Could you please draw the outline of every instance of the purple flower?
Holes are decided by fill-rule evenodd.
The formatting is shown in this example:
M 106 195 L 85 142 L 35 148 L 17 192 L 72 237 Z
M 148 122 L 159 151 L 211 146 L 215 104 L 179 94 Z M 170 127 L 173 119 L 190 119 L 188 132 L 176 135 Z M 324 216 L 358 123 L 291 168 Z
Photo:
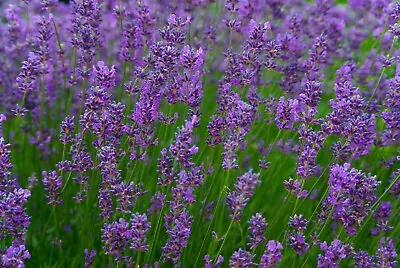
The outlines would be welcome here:
M 109 186 L 113 185 L 115 188 L 120 183 L 121 179 L 121 171 L 117 169 L 118 159 L 119 159 L 118 152 L 113 146 L 105 146 L 101 147 L 98 153 L 98 157 L 101 163 L 97 166 L 101 169 L 102 180 L 103 186 Z
M 86 147 L 85 142 L 80 134 L 77 134 L 73 140 L 70 151 L 71 155 L 71 161 L 67 160 L 62 161 L 57 164 L 57 168 L 61 171 L 66 172 L 71 172 L 73 171 L 82 173 L 93 167 L 93 162 L 88 152 Z
M 102 236 L 103 248 L 106 255 L 112 255 L 117 262 L 123 259 L 124 252 L 128 243 L 131 239 L 132 232 L 130 228 L 128 223 L 122 217 L 118 221 L 110 223 L 105 223 L 102 229 Z
M 279 241 L 270 240 L 257 260 L 253 254 L 265 243 L 267 223 L 262 215 L 244 211 L 247 206 L 255 211 L 261 198 L 254 198 L 256 188 L 261 184 L 260 173 L 237 173 L 254 164 L 265 171 L 272 161 L 274 170 L 267 170 L 264 175 L 288 176 L 295 172 L 296 177 L 257 194 L 269 196 L 269 191 L 286 189 L 288 194 L 300 199 L 310 198 L 304 204 L 321 206 L 316 222 L 333 222 L 334 236 L 341 227 L 352 242 L 368 218 L 373 217 L 372 234 L 381 236 L 390 229 L 395 211 L 393 200 L 379 200 L 377 178 L 356 168 L 364 165 L 366 172 L 376 170 L 366 162 L 374 157 L 361 159 L 373 149 L 381 146 L 388 172 L 383 171 L 381 180 L 393 187 L 383 190 L 397 200 L 400 196 L 400 181 L 396 183 L 398 163 L 392 155 L 400 141 L 400 74 L 397 38 L 400 34 L 400 3 L 388 0 L 348 0 L 345 5 L 333 0 L 226 0 L 221 6 L 214 0 L 169 1 L 71 0 L 69 6 L 56 0 L 2 0 L 0 7 L 0 89 L 0 132 L 7 136 L 0 139 L 0 267 L 21 267 L 29 254 L 22 244 L 36 241 L 35 233 L 27 233 L 31 220 L 25 208 L 33 190 L 39 192 L 33 172 L 23 168 L 34 166 L 26 161 L 36 144 L 40 163 L 50 165 L 58 157 L 63 159 L 56 166 L 56 171 L 42 171 L 47 204 L 61 204 L 67 196 L 77 202 L 98 202 L 98 207 L 90 211 L 91 223 L 96 215 L 102 223 L 101 240 L 105 255 L 121 266 L 138 266 L 144 254 L 150 259 L 145 267 L 194 265 L 188 258 L 199 248 L 196 244 L 205 223 L 212 229 L 221 215 L 216 215 L 215 191 L 221 172 L 216 165 L 236 176 L 228 191 L 225 202 L 231 219 L 237 223 L 249 216 L 247 241 L 237 241 L 239 236 L 222 237 L 213 232 L 214 244 L 228 238 L 231 245 L 224 253 L 240 242 L 247 246 L 234 252 L 227 266 L 240 267 L 260 266 L 275 267 L 281 263 L 283 247 Z M 319 267 L 338 267 L 343 258 L 354 258 L 356 267 L 397 266 L 394 240 L 382 240 L 375 257 L 359 250 L 356 254 L 336 237 L 318 238 L 317 232 L 305 233 L 310 224 L 304 216 L 292 214 L 285 237 L 285 244 L 295 251 L 284 257 L 309 254 L 311 244 L 321 246 L 317 261 Z M 325 175 L 317 160 L 325 163 L 332 152 L 333 156 L 325 195 L 323 182 L 313 183 L 306 179 Z M 225 256 L 213 256 L 212 244 L 204 260 L 206 268 L 221 267 Z M 271 154 L 275 146 L 284 154 L 297 156 L 295 169 L 289 169 L 292 158 L 285 164 Z M 164 226 L 150 233 L 158 238 L 150 252 L 147 239 L 150 232 L 150 216 Z M 69 201 L 60 210 L 73 216 L 81 205 Z M 85 249 L 85 267 L 93 266 L 95 251 Z M 269 143 L 276 126 L 284 137 L 275 144 Z M 61 243 L 60 237 L 51 237 L 49 241 L 58 247 Z M 76 229 L 73 222 L 65 222 L 66 232 Z M 55 141 L 57 126 L 62 119 L 59 136 L 59 147 Z M 16 141 L 12 162 L 9 141 Z M 185 119 L 172 138 L 170 132 Z M 207 141 L 201 125 L 205 122 L 207 126 Z M 162 260 L 163 265 L 150 260 L 153 256 Z M 150 201 L 143 197 L 151 189 Z M 30 212 L 39 204 L 31 204 Z M 28 191 L 18 185 L 27 185 Z
M 400 3 L 398 2 L 396 2 L 390 13 L 391 17 L 396 20 L 400 20 Z
M 88 251 L 90 250 L 86 249 L 84 250 L 85 258 L 85 262 L 84 266 L 85 268 L 89 268 L 92 267 L 93 263 L 93 260 L 96 255 L 96 251 L 94 250 Z
M 243 211 L 244 207 L 246 206 L 249 199 L 246 195 L 233 191 L 234 192 L 230 192 L 227 196 L 227 206 L 229 207 L 230 213 L 230 217 L 234 219 L 236 221 L 240 221 Z
M 236 191 L 244 194 L 249 197 L 252 197 L 254 194 L 255 187 L 259 185 L 261 182 L 259 179 L 260 174 L 258 173 L 254 173 L 250 170 L 239 177 L 238 178 L 235 184 L 235 187 Z
M 113 89 L 111 88 L 115 86 L 115 66 L 112 66 L 111 69 L 107 67 L 103 61 L 99 61 L 97 64 L 97 69 L 96 66 L 93 66 L 93 71 L 95 75 L 94 78 L 94 83 L 95 85 L 103 88 L 108 90 Z
M 388 225 L 389 219 L 389 218 L 392 214 L 392 203 L 390 202 L 382 202 L 375 213 L 374 214 L 374 219 L 376 223 L 376 227 L 371 230 L 372 235 L 377 235 L 382 232 L 385 232 L 392 229 L 393 227 Z
M 255 187 L 261 183 L 259 179 L 259 173 L 253 173 L 252 171 L 248 171 L 238 178 L 235 184 L 235 191 L 230 192 L 227 196 L 227 205 L 230 211 L 230 217 L 236 221 L 240 221 L 243 210 L 247 203 L 249 199 L 253 196 Z
M 208 132 L 211 137 L 207 140 L 210 145 L 215 145 L 224 142 L 224 147 L 222 167 L 225 169 L 238 169 L 237 158 L 237 152 L 239 145 L 243 142 L 246 135 L 250 130 L 251 123 L 253 122 L 255 117 L 256 107 L 241 100 L 240 95 L 232 90 L 232 85 L 229 83 L 225 83 L 218 88 L 218 99 L 217 97 L 218 107 L 217 114 L 213 115 L 211 122 L 208 125 Z M 222 136 L 222 131 L 224 131 L 224 136 Z
M 323 147 L 324 142 L 326 138 L 326 134 L 322 131 L 316 131 L 311 128 L 301 127 L 299 131 L 300 136 L 299 139 L 302 143 L 302 145 L 303 151 L 313 149 L 317 151 Z
M 250 249 L 254 249 L 265 240 L 264 235 L 267 227 L 267 223 L 260 213 L 257 213 L 251 217 L 249 221 L 249 230 L 251 234 L 250 238 L 250 242 L 248 244 L 250 247 Z
M 112 211 L 112 200 L 110 190 L 108 187 L 101 187 L 99 191 L 99 198 L 98 196 L 99 201 L 100 215 L 103 219 L 107 219 L 111 217 Z
M 260 159 L 259 162 L 259 166 L 260 168 L 265 170 L 269 168 L 267 167 L 269 167 L 271 163 L 266 161 L 265 159 Z
M 49 17 L 42 16 L 38 18 L 37 25 L 38 33 L 34 41 L 36 49 L 35 49 L 34 53 L 39 56 L 41 64 L 40 73 L 45 74 L 49 72 L 49 68 L 46 62 L 53 56 L 51 52 L 53 52 L 51 48 L 51 40 L 54 34 L 52 29 L 53 29 L 51 25 L 52 15 L 49 15 Z
M 173 158 L 168 155 L 166 147 L 161 150 L 161 157 L 159 158 L 159 162 L 157 166 L 157 172 L 159 175 L 158 180 L 158 184 L 161 185 L 167 186 L 168 185 L 172 182 L 174 176 L 172 166 L 173 162 Z
M 60 128 L 60 141 L 64 144 L 71 143 L 73 140 L 73 135 L 75 127 L 75 123 L 74 121 L 75 117 L 73 116 L 67 116 L 61 124 Z
M 336 239 L 328 246 L 327 242 L 324 242 L 320 244 L 320 246 L 321 250 L 325 252 L 325 255 L 319 254 L 318 257 L 318 267 L 321 268 L 328 267 L 337 268 L 341 259 L 343 259 L 347 257 L 345 244 L 344 245 L 340 240 Z
M 132 235 L 132 242 L 130 247 L 132 250 L 139 251 L 146 251 L 148 250 L 148 246 L 146 243 L 146 235 L 150 228 L 150 223 L 147 218 L 146 214 L 140 214 L 136 213 L 134 214 L 133 214 L 130 221 L 131 225 Z
M 318 71 L 318 66 L 324 63 L 326 63 L 327 57 L 327 36 L 323 34 L 319 36 L 316 39 L 309 52 L 310 60 L 309 58 L 310 69 L 313 69 L 313 71 Z
M 213 115 L 207 127 L 208 133 L 210 137 L 207 139 L 207 143 L 212 146 L 214 146 L 222 142 L 222 132 L 225 126 L 224 120 L 223 118 L 219 116 Z
M 31 256 L 28 250 L 26 250 L 25 246 L 20 244 L 17 240 L 14 240 L 12 244 L 5 252 L 2 256 L 2 267 L 10 267 L 10 268 L 14 267 L 21 268 L 25 267 L 24 262 L 24 260 L 29 259 Z
M 330 172 L 330 177 L 328 182 L 329 186 L 329 190 L 328 195 L 324 201 L 323 206 L 323 211 L 321 215 L 322 219 L 332 212 L 332 218 L 337 221 L 342 223 L 349 235 L 355 235 L 358 228 L 366 216 L 370 213 L 373 203 L 377 200 L 376 189 L 379 183 L 374 176 L 368 176 L 356 169 L 350 169 L 350 164 L 347 163 L 342 166 L 336 164 L 331 167 Z
M 20 188 L 17 179 L 11 178 L 11 170 L 13 166 L 11 163 L 11 153 L 9 149 L 10 144 L 5 143 L 4 138 L 0 136 L 0 240 L 11 238 L 21 241 L 24 241 L 31 217 L 26 213 L 24 206 L 31 195 L 29 190 Z M 13 252 L 13 247 L 20 247 L 20 245 L 13 244 L 13 246 L 9 248 L 10 252 Z M 7 254 L 2 256 L 4 258 L 8 258 L 8 251 Z M 10 260 L 11 264 L 14 260 Z
M 400 23 L 395 23 L 389 27 L 389 32 L 395 37 L 399 37 L 400 35 Z
M 204 214 L 201 209 L 200 211 L 203 215 L 203 219 L 206 221 L 211 221 L 213 217 L 213 210 L 214 202 L 208 202 L 205 207 L 204 210 Z M 202 203 L 203 205 L 205 202 L 205 200 L 203 200 Z
M 213 260 L 210 257 L 210 255 L 205 255 L 204 258 L 205 264 L 204 268 L 220 268 L 220 266 L 223 262 L 224 261 L 224 257 L 220 255 L 219 254 L 215 262 L 215 265 L 212 264 Z
M 149 2 L 141 2 L 130 5 L 130 8 L 125 9 L 123 5 L 119 6 L 114 10 L 116 14 L 121 20 L 123 23 L 123 36 L 124 38 L 121 43 L 121 50 L 120 54 L 122 59 L 128 62 L 131 62 L 135 64 L 140 61 L 140 57 L 142 56 L 142 47 L 152 44 L 155 38 L 156 31 L 155 26 L 157 21 L 154 12 L 155 12 L 153 4 Z
M 40 57 L 38 56 L 34 53 L 30 53 L 27 59 L 27 60 L 22 63 L 21 71 L 16 79 L 17 83 L 17 86 L 20 91 L 20 97 L 22 98 L 33 91 L 35 89 L 35 85 L 36 75 L 37 75 L 39 71 L 40 61 Z
M 46 197 L 47 197 L 49 206 L 50 205 L 59 205 L 63 203 L 63 202 L 60 198 L 61 192 L 60 192 L 63 187 L 62 177 L 58 175 L 56 171 L 52 171 L 48 172 L 44 171 L 42 173 L 43 178 L 42 181 L 44 185 L 45 189 L 47 193 Z
M 0 136 L 3 136 L 3 121 L 4 123 L 7 119 L 6 115 L 0 113 Z
M 169 151 L 172 157 L 185 168 L 189 168 L 193 166 L 192 158 L 198 151 L 198 147 L 195 145 L 193 145 L 193 134 L 194 128 L 198 123 L 198 118 L 194 115 L 190 121 L 186 121 L 185 126 L 179 129 L 176 135 L 174 143 L 171 144 Z
M 238 169 L 239 167 L 237 163 L 237 148 L 239 147 L 239 143 L 236 135 L 232 135 L 228 140 L 224 142 L 223 146 L 224 148 L 224 152 L 222 153 L 223 157 L 223 162 L 222 164 L 223 168 L 228 170 L 231 169 Z
M 164 196 L 160 191 L 158 191 L 152 196 L 150 200 L 151 204 L 150 208 L 148 210 L 148 214 L 151 215 L 156 212 L 161 211 L 162 207 L 163 206 L 165 197 Z
M 320 101 L 320 97 L 322 93 L 322 84 L 317 81 L 307 81 L 302 87 L 302 91 L 299 95 L 301 102 L 310 107 L 317 107 Z
M 299 231 L 305 231 L 307 227 L 308 221 L 304 216 L 300 214 L 301 215 L 295 215 L 292 217 L 290 217 L 289 226 Z
M 16 104 L 14 109 L 11 109 L 11 112 L 17 117 L 24 117 L 25 115 L 28 111 L 25 107 L 22 106 L 22 107 L 18 104 Z
M 373 258 L 366 252 L 361 250 L 357 252 L 354 257 L 355 262 L 354 265 L 357 268 L 370 268 L 375 267 L 375 262 L 374 264 Z
M 175 207 L 172 207 L 171 215 L 165 215 L 164 217 L 166 221 L 165 225 L 169 238 L 166 243 L 162 248 L 163 256 L 164 260 L 170 259 L 175 263 L 177 263 L 182 253 L 182 249 L 187 247 L 189 238 L 191 233 L 191 226 L 193 222 L 193 217 L 189 215 L 189 213 L 185 207 L 181 207 L 181 211 L 177 211 Z
M 316 162 L 317 152 L 315 149 L 308 146 L 306 146 L 300 154 L 298 162 L 297 175 L 302 178 L 307 178 L 311 177 L 314 173 L 315 167 Z
M 181 170 L 178 175 L 177 186 L 172 188 L 174 203 L 179 202 L 193 203 L 195 201 L 195 197 L 193 193 L 194 189 L 203 183 L 203 177 L 200 170 L 200 167 L 196 167 L 189 171 Z
M 301 112 L 301 107 L 297 99 L 288 99 L 286 102 L 284 97 L 280 97 L 277 107 L 276 114 L 276 123 L 279 129 L 293 129 L 294 125 L 294 123 L 300 119 L 299 113 Z
M 306 190 L 302 190 L 301 187 L 301 181 L 297 180 L 292 179 L 294 178 L 289 178 L 289 179 L 284 181 L 284 185 L 287 190 L 299 198 L 306 198 L 308 195 L 308 191 Z
M 73 37 L 71 41 L 72 45 L 78 49 L 80 53 L 79 62 L 79 67 L 78 72 L 82 78 L 87 78 L 90 76 L 90 67 L 92 66 L 92 62 L 96 54 L 98 48 L 101 47 L 100 41 L 101 43 L 99 28 L 101 21 L 101 11 L 100 4 L 95 0 L 84 0 L 79 2 L 75 1 L 72 4 L 73 11 L 72 24 L 72 29 Z
M 358 158 L 363 155 L 367 155 L 376 138 L 376 131 L 375 133 L 376 128 L 375 115 L 370 115 L 364 114 L 354 119 L 352 119 L 349 126 L 345 128 L 344 132 L 346 136 L 350 137 L 349 148 L 353 153 L 353 157 L 357 159 Z
M 376 253 L 376 263 L 378 267 L 385 267 L 392 268 L 396 267 L 398 263 L 397 258 L 398 256 L 396 252 L 393 240 L 382 237 Z
M 276 267 L 281 260 L 282 258 L 281 249 L 282 251 L 283 247 L 279 241 L 271 240 L 269 240 L 266 246 L 266 248 L 261 258 L 260 264 L 260 268 L 272 268 Z
M 289 246 L 299 255 L 304 255 L 309 249 L 309 244 L 305 241 L 305 237 L 304 234 L 298 233 L 290 233 L 288 237 Z
M 28 179 L 28 189 L 31 190 L 36 187 L 36 186 L 38 182 L 37 178 L 35 173 L 33 173 Z
M 268 69 L 276 69 L 277 67 L 276 60 L 280 55 L 282 50 L 282 46 L 279 42 L 275 40 L 267 41 L 264 48 L 266 52 L 266 59 L 264 63 L 262 64 Z
M 398 199 L 400 196 L 400 180 L 396 182 L 395 182 L 393 186 L 390 190 L 390 195 L 391 195 L 396 199 Z M 391 176 L 392 177 L 390 181 L 392 183 L 399 175 L 400 177 L 400 170 L 397 170 L 393 172 Z M 399 156 L 398 157 L 399 159 Z
M 135 186 L 133 182 L 128 183 L 130 184 L 123 182 L 121 182 L 116 185 L 111 185 L 112 193 L 116 196 L 118 205 L 117 210 L 122 212 L 126 214 L 131 212 L 133 206 L 136 198 L 140 196 L 145 194 L 147 192 L 141 190 L 142 186 L 141 184 Z
M 191 49 L 190 46 L 186 45 L 183 49 L 180 58 L 180 63 L 184 68 L 194 70 L 196 71 L 201 70 L 204 63 L 204 54 L 202 48 L 200 48 L 197 50 Z
M 11 170 L 13 166 L 11 162 L 11 153 L 9 149 L 11 145 L 5 142 L 4 138 L 0 136 L 0 185 L 2 186 L 0 190 L 0 193 L 3 193 L 8 185 L 11 179 Z
M 191 22 L 190 17 L 185 17 L 187 18 L 180 17 L 175 14 L 171 14 L 168 18 L 167 22 L 167 26 L 161 31 L 161 37 L 168 42 L 172 44 L 183 44 L 185 39 L 185 33 L 184 29 L 187 27 L 185 26 Z
M 364 112 L 368 106 L 361 95 L 360 90 L 352 85 L 348 78 L 343 78 L 343 69 L 339 69 L 335 85 L 336 100 L 331 100 L 330 104 L 334 110 L 326 116 L 327 120 L 322 125 L 322 129 L 328 134 L 334 134 L 343 136 L 347 141 L 343 144 L 339 145 L 345 148 L 340 148 L 339 153 L 335 156 L 343 158 L 351 153 L 354 158 L 357 158 L 368 153 L 375 139 L 376 135 L 375 131 L 376 125 L 375 115 Z
M 253 263 L 253 256 L 251 253 L 241 249 L 239 249 L 233 253 L 231 258 L 229 262 L 229 266 L 231 267 L 238 268 L 252 267 L 256 264 Z
M 386 95 L 385 99 L 385 103 L 384 110 L 382 113 L 382 117 L 386 124 L 386 128 L 383 134 L 382 140 L 385 145 L 390 145 L 388 144 L 396 143 L 400 138 L 400 81 L 400 77 L 398 74 L 396 77 L 390 80 L 389 86 L 389 90 Z
M 20 188 L 16 188 L 6 193 L 1 193 L 0 196 L 0 239 L 5 239 L 9 235 L 20 240 L 24 239 L 27 230 L 30 223 L 31 217 L 27 213 L 23 206 L 26 204 L 28 199 L 31 195 L 30 191 L 25 189 Z

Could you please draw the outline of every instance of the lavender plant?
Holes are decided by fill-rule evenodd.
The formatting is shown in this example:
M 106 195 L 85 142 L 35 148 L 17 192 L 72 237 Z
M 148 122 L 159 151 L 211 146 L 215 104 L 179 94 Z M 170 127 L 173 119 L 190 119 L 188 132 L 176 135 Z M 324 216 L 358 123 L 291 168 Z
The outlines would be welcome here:
M 394 267 L 398 266 L 400 193 L 400 3 L 396 0 L 264 0 L 194 0 L 190 1 L 130 0 L 4 0 L 0 4 L 0 267 L 328 267 Z

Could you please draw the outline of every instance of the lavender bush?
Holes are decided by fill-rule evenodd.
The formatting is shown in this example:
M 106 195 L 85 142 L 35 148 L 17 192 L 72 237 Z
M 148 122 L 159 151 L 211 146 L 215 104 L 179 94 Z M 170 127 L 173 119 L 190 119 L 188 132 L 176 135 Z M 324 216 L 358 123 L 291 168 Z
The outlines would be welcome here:
M 190 0 L 71 0 L 7 0 L 0 3 L 0 267 L 322 267 L 397 267 L 398 261 L 400 221 L 400 2 L 388 0 Z

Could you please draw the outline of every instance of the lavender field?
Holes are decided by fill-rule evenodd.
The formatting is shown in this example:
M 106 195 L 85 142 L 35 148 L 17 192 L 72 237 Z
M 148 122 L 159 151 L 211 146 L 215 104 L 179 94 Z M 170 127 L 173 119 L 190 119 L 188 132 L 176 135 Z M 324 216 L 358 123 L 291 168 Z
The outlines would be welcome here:
M 400 5 L 396 0 L 72 0 L 1 0 L 0 9 L 0 267 L 259 267 L 382 268 L 397 267 L 400 251 Z

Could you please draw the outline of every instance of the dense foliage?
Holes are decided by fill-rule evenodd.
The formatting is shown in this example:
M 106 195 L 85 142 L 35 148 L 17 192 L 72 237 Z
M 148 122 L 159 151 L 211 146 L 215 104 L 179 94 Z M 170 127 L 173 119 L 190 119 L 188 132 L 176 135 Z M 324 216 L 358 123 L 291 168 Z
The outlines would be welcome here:
M 396 267 L 398 263 L 400 206 L 400 2 L 386 0 L 187 0 L 72 0 L 12 0 L 0 2 L 0 267 L 240 267 Z

